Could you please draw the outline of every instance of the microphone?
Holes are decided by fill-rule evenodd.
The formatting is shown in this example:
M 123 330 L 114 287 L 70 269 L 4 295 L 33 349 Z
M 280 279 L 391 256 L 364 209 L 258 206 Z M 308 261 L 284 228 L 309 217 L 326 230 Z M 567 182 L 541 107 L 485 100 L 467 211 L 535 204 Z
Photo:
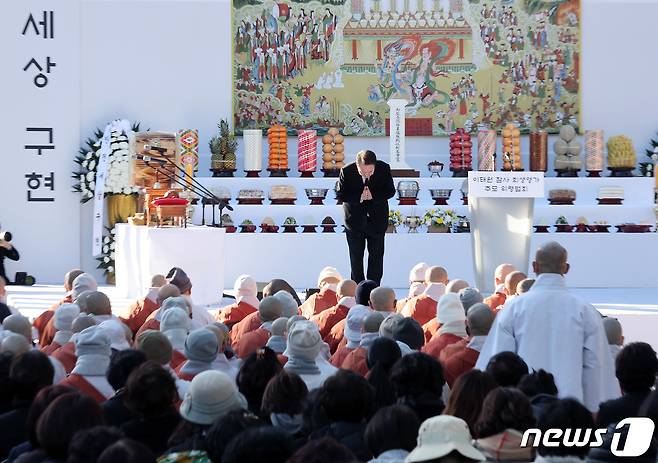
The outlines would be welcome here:
M 150 162 L 156 162 L 160 164 L 162 166 L 166 164 L 166 160 L 165 159 L 157 158 L 147 155 L 136 154 L 132 157 L 134 157 L 134 159 L 141 160 L 148 164 Z
M 144 150 L 147 151 L 155 151 L 161 154 L 165 154 L 167 151 L 167 149 L 166 148 L 150 145 L 144 145 Z

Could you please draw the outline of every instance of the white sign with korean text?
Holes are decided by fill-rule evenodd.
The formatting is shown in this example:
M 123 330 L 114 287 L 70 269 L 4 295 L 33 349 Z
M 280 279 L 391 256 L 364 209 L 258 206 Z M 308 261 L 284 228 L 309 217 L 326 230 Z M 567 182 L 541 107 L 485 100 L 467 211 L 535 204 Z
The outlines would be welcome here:
M 4 109 L 0 113 L 0 135 L 3 145 L 0 190 L 0 221 L 2 228 L 13 233 L 12 243 L 20 254 L 19 262 L 6 261 L 9 279 L 13 279 L 16 272 L 23 271 L 36 277 L 37 283 L 61 282 L 65 272 L 80 265 L 80 214 L 79 195 L 72 191 L 71 173 L 77 166 L 73 161 L 80 144 L 80 120 L 79 51 L 80 35 L 78 2 L 67 0 L 23 0 L 4 2 L 0 22 L 0 69 L 1 73 L 0 98 Z
M 484 171 L 470 171 L 468 177 L 469 196 L 476 197 L 519 198 L 539 198 L 544 197 L 544 172 L 506 172 Z

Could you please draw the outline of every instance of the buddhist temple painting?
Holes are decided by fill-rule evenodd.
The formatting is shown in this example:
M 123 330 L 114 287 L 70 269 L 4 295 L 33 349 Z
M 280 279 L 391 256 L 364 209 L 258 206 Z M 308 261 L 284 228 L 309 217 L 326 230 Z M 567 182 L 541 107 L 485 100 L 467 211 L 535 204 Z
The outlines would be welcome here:
M 446 135 L 458 128 L 474 131 L 483 126 L 500 130 L 507 122 L 515 122 L 525 131 L 540 129 L 555 133 L 563 123 L 579 127 L 580 113 L 579 85 L 580 77 L 580 0 L 325 0 L 276 2 L 269 0 L 233 0 L 234 96 L 233 109 L 236 132 L 282 124 L 292 133 L 299 129 L 316 129 L 321 134 L 330 127 L 338 127 L 345 135 L 380 136 L 388 134 L 388 99 L 407 99 L 407 135 Z

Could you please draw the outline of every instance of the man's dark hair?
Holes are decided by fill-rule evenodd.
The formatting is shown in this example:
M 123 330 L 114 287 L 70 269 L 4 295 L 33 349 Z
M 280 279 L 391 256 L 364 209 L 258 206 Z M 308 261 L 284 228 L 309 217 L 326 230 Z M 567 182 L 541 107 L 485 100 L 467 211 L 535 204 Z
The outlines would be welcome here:
M 562 429 L 569 428 L 573 430 L 580 430 L 581 433 L 594 427 L 594 422 L 591 414 L 586 407 L 585 407 L 576 400 L 567 398 L 568 399 L 557 400 L 549 405 L 542 413 L 538 421 L 538 428 L 544 431 L 555 428 Z M 585 458 L 589 451 L 589 446 L 579 447 L 566 447 L 561 445 L 557 447 L 546 447 L 541 445 L 538 450 L 539 454 L 543 456 L 576 456 L 580 458 Z
M 369 150 L 362 150 L 357 153 L 356 158 L 358 163 L 364 165 L 375 165 L 377 160 L 376 155 L 373 151 Z
M 118 428 L 106 426 L 97 426 L 82 430 L 75 434 L 70 442 L 69 447 L 67 463 L 86 463 L 96 461 L 104 451 L 108 447 L 124 437 L 122 432 Z
M 492 356 L 487 365 L 486 371 L 491 374 L 499 386 L 504 387 L 516 387 L 523 376 L 528 374 L 528 367 L 525 361 L 518 355 L 510 351 L 504 351 Z
M 352 463 L 358 460 L 348 448 L 341 444 L 331 437 L 324 437 L 319 439 L 315 439 L 310 441 L 300 448 L 289 458 L 288 463 Z
M 282 429 L 269 426 L 250 427 L 231 440 L 224 452 L 221 459 L 222 463 L 240 463 L 244 462 L 257 463 L 283 463 L 287 461 L 294 452 L 294 443 L 291 435 Z
M 330 421 L 333 422 L 344 421 L 354 423 L 358 423 L 363 421 L 369 419 L 373 411 L 374 403 L 374 391 L 365 378 L 349 370 L 341 370 L 335 374 L 328 378 L 320 389 L 318 400 L 320 406 Z
M 366 428 L 364 434 L 364 440 L 368 449 L 374 456 L 378 456 L 385 451 L 396 449 L 403 449 L 410 452 L 416 445 L 416 440 L 419 428 L 421 423 L 415 413 L 410 407 L 403 405 L 392 405 L 380 409 L 372 418 Z
M 625 393 L 634 392 L 648 392 L 655 382 L 658 371 L 658 361 L 656 353 L 650 345 L 643 342 L 635 342 L 626 345 L 618 354 L 615 360 L 616 372 L 621 388 Z
M 42 352 L 36 350 L 32 350 L 13 358 L 9 374 L 9 378 L 14 388 L 15 394 L 14 399 L 27 401 L 31 402 L 36 395 L 42 388 L 52 385 L 54 376 L 54 369 L 47 355 Z
M 498 387 L 488 393 L 483 403 L 479 418 L 475 425 L 475 436 L 479 438 L 486 438 L 500 433 L 508 429 L 513 429 L 522 433 L 528 429 L 535 426 L 536 422 L 529 399 L 519 389 L 508 387 Z
M 300 376 L 293 372 L 282 370 L 268 382 L 264 392 L 261 407 L 264 416 L 268 416 L 272 413 L 285 413 L 289 415 L 296 415 L 302 413 L 304 400 L 308 394 L 308 388 Z
M 540 394 L 545 394 L 553 396 L 557 396 L 558 390 L 554 380 L 554 376 L 542 369 L 533 372 L 522 377 L 518 384 L 518 388 L 530 399 Z
M 206 449 L 208 454 L 212 461 L 221 461 L 222 454 L 232 439 L 247 429 L 253 427 L 264 426 L 267 424 L 258 417 L 250 412 L 241 410 L 234 410 L 218 418 L 209 429 L 206 435 Z
M 179 399 L 175 382 L 170 373 L 161 366 L 152 361 L 147 361 L 135 369 L 129 376 L 126 385 L 126 390 L 124 400 L 126 407 L 135 414 L 141 417 L 149 417 L 161 415 L 166 409 L 173 410 L 175 402 Z
M 114 390 L 118 390 L 124 387 L 131 372 L 147 361 L 146 355 L 141 351 L 130 349 L 124 349 L 126 350 L 116 351 L 112 354 L 106 375 L 108 381 Z
M 51 459 L 62 461 L 67 459 L 69 445 L 74 435 L 79 431 L 103 424 L 102 410 L 96 402 L 87 396 L 76 393 L 66 393 L 56 398 L 45 410 L 37 422 L 36 433 L 37 439 L 41 449 Z

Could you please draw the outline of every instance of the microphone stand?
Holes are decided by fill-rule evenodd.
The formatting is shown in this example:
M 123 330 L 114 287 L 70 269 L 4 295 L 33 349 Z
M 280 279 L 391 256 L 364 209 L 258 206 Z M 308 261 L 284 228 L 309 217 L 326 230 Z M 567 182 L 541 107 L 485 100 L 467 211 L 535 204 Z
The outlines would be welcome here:
M 143 160 L 147 166 L 153 168 L 159 174 L 161 174 L 170 181 L 190 190 L 200 196 L 202 201 L 202 225 L 205 225 L 205 208 L 207 204 L 212 204 L 212 225 L 209 226 L 217 227 L 215 219 L 215 211 L 214 206 L 218 205 L 220 209 L 220 215 L 225 207 L 232 212 L 233 209 L 227 202 L 216 197 L 213 193 L 191 177 L 181 168 L 172 161 L 167 160 L 194 182 L 194 185 L 185 183 L 180 180 L 178 175 L 172 174 L 165 169 L 161 169 L 163 166 L 163 159 L 155 159 L 154 161 L 148 160 Z M 152 166 L 150 162 L 156 162 L 159 166 Z M 221 215 L 219 227 L 223 226 Z

